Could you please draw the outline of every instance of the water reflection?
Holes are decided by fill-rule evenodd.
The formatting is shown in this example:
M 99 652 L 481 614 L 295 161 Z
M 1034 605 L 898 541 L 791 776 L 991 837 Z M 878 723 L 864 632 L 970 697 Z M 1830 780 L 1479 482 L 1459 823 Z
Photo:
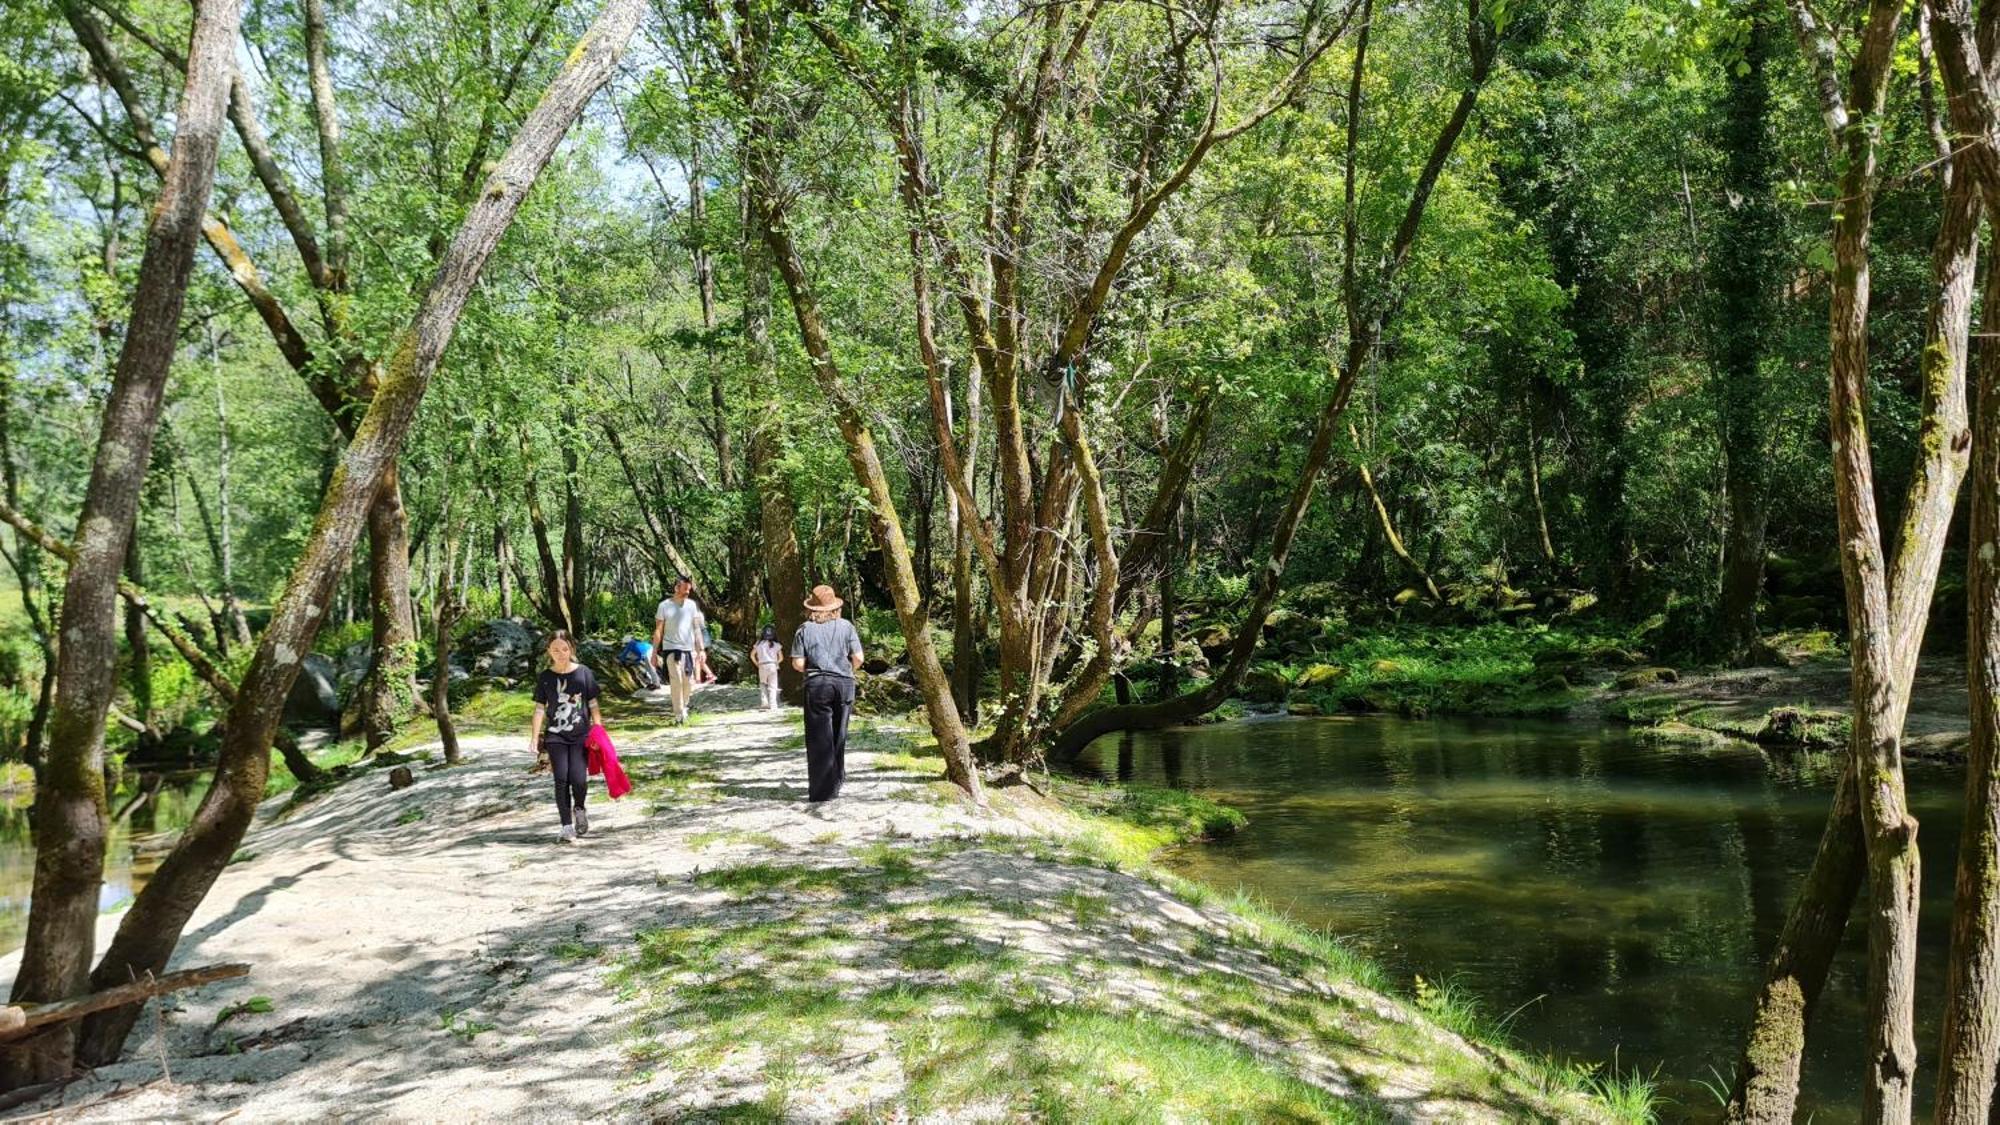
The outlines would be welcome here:
M 189 822 L 209 780 L 205 772 L 166 776 L 155 791 L 112 828 L 108 844 L 105 877 L 99 896 L 99 911 L 119 909 L 135 895 L 167 852 L 179 830 Z M 33 793 L 23 789 L 0 793 L 0 953 L 16 950 L 24 942 L 35 861 L 30 811 Z M 112 795 L 109 804 L 115 813 L 138 795 L 146 781 L 135 778 Z
M 1249 888 L 1314 924 L 1348 936 L 1404 982 L 1416 974 L 1461 982 L 1495 1015 L 1513 1012 L 1512 1033 L 1537 1050 L 1654 1072 L 1681 1107 L 1668 1115 L 1712 1115 L 1717 1103 L 1705 1086 L 1727 1075 L 1763 962 L 1815 847 L 1832 792 L 1827 759 L 1772 764 L 1747 747 L 1687 748 L 1640 742 L 1627 729 L 1532 721 L 1436 721 L 1345 717 L 1245 722 L 1107 738 L 1089 748 L 1078 766 L 1086 772 L 1201 790 L 1244 810 L 1251 827 L 1234 840 L 1184 849 L 1173 864 L 1210 885 Z M 1855 1120 L 1865 973 L 1861 927 L 1852 925 L 1810 1041 L 1802 1115 L 1821 1122 Z M 1934 1000 L 1941 990 L 1962 781 L 1954 769 L 1914 764 L 1911 801 L 1922 824 L 1924 892 L 1919 997 Z M 1936 1042 L 1934 1012 L 1920 1009 L 1919 1048 L 1927 1055 Z

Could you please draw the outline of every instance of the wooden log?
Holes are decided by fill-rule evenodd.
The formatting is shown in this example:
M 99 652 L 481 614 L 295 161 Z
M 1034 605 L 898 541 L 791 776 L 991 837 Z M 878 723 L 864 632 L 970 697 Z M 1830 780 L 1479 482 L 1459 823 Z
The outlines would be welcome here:
M 122 1006 L 168 993 L 222 980 L 245 976 L 251 971 L 248 963 L 229 963 L 202 967 L 142 979 L 72 999 L 37 1005 L 10 1005 L 0 1009 L 0 1041 L 19 1038 L 43 1027 L 75 1019 L 99 1011 Z

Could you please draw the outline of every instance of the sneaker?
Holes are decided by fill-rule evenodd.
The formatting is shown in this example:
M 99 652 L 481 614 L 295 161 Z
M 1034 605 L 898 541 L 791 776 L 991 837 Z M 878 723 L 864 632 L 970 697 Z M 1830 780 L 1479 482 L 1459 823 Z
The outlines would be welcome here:
M 573 813 L 574 823 L 574 835 L 579 838 L 587 836 L 589 829 L 588 819 L 585 808 L 580 805 L 575 808 Z
M 557 840 L 558 844 L 566 844 L 573 843 L 576 837 L 575 831 L 571 825 L 562 825 Z

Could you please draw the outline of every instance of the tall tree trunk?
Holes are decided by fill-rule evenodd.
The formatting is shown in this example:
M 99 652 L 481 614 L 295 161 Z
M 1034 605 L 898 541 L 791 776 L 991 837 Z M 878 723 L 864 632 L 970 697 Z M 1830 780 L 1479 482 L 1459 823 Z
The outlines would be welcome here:
M 544 601 L 543 608 L 552 625 L 580 640 L 580 632 L 576 626 L 561 568 L 551 542 L 548 523 L 541 504 L 536 472 L 530 462 L 525 479 L 525 485 L 530 521 Z M 525 432 L 522 440 L 525 457 L 526 451 Z
M 234 586 L 233 504 L 231 493 L 232 450 L 221 359 L 216 331 L 212 319 L 206 326 L 214 382 L 218 441 L 217 468 L 217 564 L 223 615 L 236 643 L 248 645 L 253 639 Z
M 581 641 L 588 627 L 589 591 L 585 588 L 588 581 L 588 561 L 585 543 L 579 482 L 580 461 L 571 436 L 576 433 L 575 420 L 572 415 L 566 421 L 563 445 L 563 548 L 560 579 L 564 604 L 567 608 L 572 636 Z
M 384 477 L 382 488 L 367 512 L 372 652 L 365 690 L 364 735 L 371 753 L 392 738 L 397 727 L 418 709 L 420 696 L 415 680 L 417 638 L 410 582 L 409 530 L 396 467 L 390 466 Z
M 453 631 L 464 609 L 462 591 L 454 588 L 452 578 L 453 564 L 459 552 L 458 530 L 450 521 L 447 496 L 447 511 L 439 517 L 445 521 L 444 543 L 436 573 L 436 585 L 434 601 L 434 658 L 431 688 L 431 710 L 439 733 L 445 765 L 461 764 L 462 754 L 454 720 L 451 714 L 449 696 Z
M 128 660 L 128 685 L 133 701 L 133 712 L 144 728 L 140 738 L 144 742 L 157 736 L 158 730 L 154 722 L 151 652 L 148 646 L 145 616 L 135 607 L 128 605 L 124 613 L 124 631 Z M 135 532 L 126 545 L 125 574 L 135 585 L 143 587 L 145 582 L 138 537 Z
M 1765 558 L 1767 447 L 1771 420 L 1762 368 L 1776 246 L 1782 232 L 1771 182 L 1773 156 L 1769 118 L 1769 85 L 1766 70 L 1777 18 L 1775 0 L 1759 0 L 1750 7 L 1740 60 L 1730 69 L 1724 99 L 1725 191 L 1730 202 L 1717 235 L 1714 260 L 1716 389 L 1729 523 L 1725 534 L 1716 636 L 1724 658 L 1734 663 L 1750 655 L 1757 642 L 1756 604 L 1762 587 Z
M 115 939 L 90 979 L 100 987 L 163 971 L 187 922 L 238 846 L 262 796 L 270 746 L 287 695 L 322 620 L 329 596 L 346 571 L 363 516 L 379 494 L 480 271 L 563 136 L 612 72 L 645 7 L 644 0 L 609 0 L 515 135 L 470 207 L 411 323 L 398 337 L 379 388 L 337 468 L 310 535 L 231 708 L 214 781 L 176 845 L 121 920 Z M 78 1057 L 89 1066 L 116 1059 L 140 1011 L 133 1005 L 93 1015 L 84 1023 Z
M 1531 497 L 1536 520 L 1539 550 L 1544 564 L 1553 569 L 1558 559 L 1552 540 L 1542 487 L 1542 466 L 1540 434 L 1531 406 L 1528 417 L 1528 438 L 1526 458 Z
M 504 511 L 499 507 L 495 498 L 495 519 L 493 533 L 493 545 L 499 595 L 499 613 L 504 618 L 515 617 L 513 571 L 514 561 Z
M 1866 845 L 1858 769 L 1872 769 L 1886 751 L 1896 749 L 1943 545 L 1965 463 L 1964 362 L 1978 215 L 1969 178 L 1952 173 L 1947 181 L 1943 213 L 1933 251 L 1933 288 L 1918 461 L 1908 493 L 1902 532 L 1887 575 L 1887 627 L 1854 647 L 1856 728 L 1814 861 L 1790 913 L 1758 994 L 1726 1117 L 1731 1121 L 1788 1122 L 1793 1118 L 1807 1026 L 1862 880 Z M 1842 221 L 1861 223 L 1861 230 L 1836 230 L 1836 249 L 1861 259 L 1837 259 L 1834 322 L 1836 395 L 1867 357 L 1853 317 L 1866 314 L 1866 224 L 1873 187 L 1870 130 L 1849 127 L 1849 108 L 1840 91 L 1833 40 L 1808 7 L 1794 4 L 1793 26 L 1813 70 L 1831 138 L 1850 149 L 1839 190 L 1857 205 L 1841 210 Z M 1888 52 L 1899 11 L 1885 0 L 1872 6 L 1861 52 L 1856 55 L 1853 89 L 1869 120 L 1878 112 L 1886 77 L 1874 52 Z M 1894 1013 L 1878 1010 L 1877 1002 L 1899 1000 L 1898 992 L 1870 983 L 1870 1108 L 1882 1101 L 1884 1079 L 1895 1082 L 1899 1057 L 1880 1058 L 1875 1052 L 1896 1038 Z M 1863 690 L 1879 661 L 1868 649 L 1884 647 L 1891 653 L 1892 676 Z M 1844 569 L 1871 545 L 1849 533 L 1843 522 Z M 1888 938 L 1906 921 L 1896 895 L 1886 894 Z M 1845 445 L 1852 436 L 1835 428 L 1835 457 L 1848 460 L 1868 454 Z M 1876 949 L 1870 978 L 1901 966 Z M 1857 514 L 1846 498 L 1854 482 L 1839 479 L 1843 521 Z M 1850 631 L 1862 637 L 1869 623 L 1850 617 Z M 1856 146 L 1868 148 L 1866 168 L 1857 163 Z M 1855 306 L 1857 282 L 1864 304 Z
M 962 720 L 969 725 L 976 725 L 979 718 L 979 690 L 982 673 L 980 643 L 976 623 L 973 524 L 977 514 L 966 509 L 957 489 L 946 489 L 953 534 L 953 695 Z M 977 371 L 969 368 L 965 381 L 964 412 L 962 431 L 964 471 L 968 482 L 975 480 L 980 418 L 980 382 Z
M 1989 334 L 1980 339 L 1971 485 L 1971 517 L 1968 558 L 1968 682 L 1972 734 L 1968 745 L 1964 817 L 1959 847 L 1942 1031 L 1935 1120 L 1942 1125 L 1981 1125 L 1988 1120 L 2000 1057 L 2000 769 L 1996 769 L 1996 750 L 2000 750 L 2000 561 L 1993 545 L 2000 542 L 2000 341 Z M 1989 268 L 1981 324 L 2000 324 L 2000 272 Z M 1995 261 L 1997 247 L 1989 245 L 1989 262 Z
M 914 571 L 889 482 L 865 419 L 842 383 L 829 336 L 803 264 L 785 226 L 772 214 L 777 178 L 776 143 L 767 120 L 755 119 L 751 127 L 749 185 L 752 206 L 774 265 L 785 284 L 816 383 L 832 405 L 853 473 L 868 496 L 870 529 L 883 555 L 885 575 L 905 641 L 910 666 L 924 699 L 930 726 L 945 760 L 948 780 L 962 788 L 975 803 L 984 806 L 984 787 L 951 694 L 950 685 L 933 646 Z
M 797 512 L 780 458 L 783 419 L 773 404 L 751 432 L 751 473 L 758 504 L 762 565 L 779 642 L 788 650 L 793 636 L 804 620 L 806 573 L 797 536 Z M 773 309 L 770 250 L 765 241 L 761 211 L 754 205 L 751 188 L 745 183 L 738 205 L 742 227 L 741 258 L 744 270 L 743 323 L 744 364 L 752 386 L 773 386 L 776 373 L 776 359 L 771 337 Z M 787 660 L 780 661 L 780 690 L 783 700 L 796 704 L 803 702 L 803 677 Z M 744 142 L 745 165 L 749 164 L 749 139 Z
M 149 213 L 146 245 L 74 543 L 78 559 L 65 580 L 50 749 L 38 786 L 35 809 L 36 865 L 26 939 L 11 995 L 15 1004 L 65 1000 L 86 991 L 93 952 L 106 836 L 102 741 L 115 678 L 117 581 L 131 536 L 176 343 L 196 243 L 211 189 L 234 56 L 240 10 L 235 0 L 198 0 L 189 45 L 189 63 L 177 114 L 173 148 L 159 198 Z M 75 1055 L 76 1028 L 65 1026 L 12 1043 L 0 1058 L 0 1084 L 8 1088 L 67 1077 Z M 65 0 L 65 16 L 79 18 L 81 0 Z

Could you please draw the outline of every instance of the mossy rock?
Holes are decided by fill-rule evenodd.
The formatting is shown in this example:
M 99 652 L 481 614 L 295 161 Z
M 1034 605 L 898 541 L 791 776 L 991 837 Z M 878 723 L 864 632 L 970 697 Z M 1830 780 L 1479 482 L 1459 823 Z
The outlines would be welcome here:
M 1324 709 L 1316 703 L 1300 700 L 1296 700 L 1287 704 L 1286 710 L 1288 714 L 1297 717 L 1318 717 L 1324 715 Z
M 1247 701 L 1261 703 L 1278 703 L 1284 700 L 1291 685 L 1286 676 L 1270 667 L 1254 667 L 1245 673 L 1237 694 Z
M 1212 660 L 1227 654 L 1235 643 L 1235 633 L 1229 626 L 1214 622 L 1201 628 L 1194 635 L 1196 644 L 1205 655 Z
M 1621 674 L 1615 680 L 1615 688 L 1622 691 L 1679 682 L 1678 672 L 1673 668 L 1662 666 L 1649 666 L 1633 669 Z
M 1293 686 L 1302 690 L 1308 690 L 1326 687 L 1338 682 L 1346 677 L 1347 671 L 1344 667 L 1325 663 L 1315 663 L 1302 671 L 1294 681 Z
M 1846 745 L 1851 734 L 1852 724 L 1850 716 L 1843 712 L 1799 706 L 1781 706 L 1768 711 L 1764 724 L 1755 737 L 1758 743 L 1763 745 L 1812 751 L 1836 750 Z
M 1388 659 L 1378 659 L 1371 662 L 1369 666 L 1370 674 L 1377 677 L 1391 677 L 1403 675 L 1405 670 L 1402 664 L 1394 660 Z

